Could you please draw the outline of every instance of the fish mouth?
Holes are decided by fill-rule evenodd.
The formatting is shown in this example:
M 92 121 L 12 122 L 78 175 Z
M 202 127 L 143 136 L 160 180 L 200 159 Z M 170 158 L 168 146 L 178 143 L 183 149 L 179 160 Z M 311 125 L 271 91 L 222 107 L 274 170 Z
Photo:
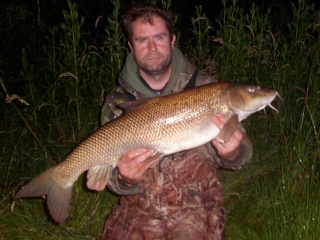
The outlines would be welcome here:
M 273 90 L 263 97 L 260 97 L 260 100 L 258 99 L 250 104 L 244 104 L 241 106 L 238 104 L 233 105 L 231 101 L 229 102 L 230 106 L 233 110 L 235 112 L 239 115 L 239 119 L 243 120 L 244 119 L 248 117 L 250 115 L 261 110 L 267 111 L 264 109 L 268 106 L 272 109 L 278 113 L 280 111 L 271 104 L 273 100 L 277 97 L 278 97 L 283 101 L 278 92 L 274 90 Z M 243 103 L 246 101 L 242 98 L 240 98 Z
M 264 107 L 268 106 L 272 109 L 278 113 L 279 113 L 279 110 L 273 106 L 271 105 L 273 104 L 271 104 L 273 100 L 277 97 L 280 98 L 281 101 L 283 101 L 283 100 L 277 91 L 275 91 L 274 97 L 273 95 L 271 98 L 270 98 L 263 100 L 262 104 L 263 103 L 264 105 L 257 111 L 261 111 L 259 110 L 266 108 Z

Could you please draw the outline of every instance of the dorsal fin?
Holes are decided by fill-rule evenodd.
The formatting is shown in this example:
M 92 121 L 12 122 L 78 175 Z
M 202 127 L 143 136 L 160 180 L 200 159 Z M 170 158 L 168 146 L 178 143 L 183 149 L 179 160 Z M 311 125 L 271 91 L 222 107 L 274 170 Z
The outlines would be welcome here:
M 123 111 L 128 112 L 129 112 L 134 109 L 140 106 L 145 104 L 151 100 L 152 99 L 154 98 L 140 98 L 142 99 L 138 99 L 133 101 L 128 101 L 120 104 L 117 106 L 123 110 Z

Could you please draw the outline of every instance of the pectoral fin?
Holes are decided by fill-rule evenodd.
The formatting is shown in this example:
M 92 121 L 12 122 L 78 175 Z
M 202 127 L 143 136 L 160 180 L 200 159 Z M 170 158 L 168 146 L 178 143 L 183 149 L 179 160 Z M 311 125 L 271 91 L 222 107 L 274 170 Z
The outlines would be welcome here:
M 220 131 L 219 135 L 218 135 L 220 139 L 221 139 L 225 142 L 227 142 L 235 131 L 237 130 L 239 126 L 239 121 L 238 116 L 239 115 L 235 114 L 227 120 L 223 127 Z
M 141 163 L 139 167 L 139 171 L 142 171 L 146 169 L 147 168 L 152 168 L 156 165 L 163 155 L 162 153 L 157 153 L 159 152 L 156 153 L 151 157 L 142 163 Z
M 87 186 L 88 188 L 93 190 L 100 191 L 104 190 L 111 176 L 113 168 L 115 168 L 111 165 L 97 165 L 93 167 L 92 167 L 88 170 L 87 177 Z

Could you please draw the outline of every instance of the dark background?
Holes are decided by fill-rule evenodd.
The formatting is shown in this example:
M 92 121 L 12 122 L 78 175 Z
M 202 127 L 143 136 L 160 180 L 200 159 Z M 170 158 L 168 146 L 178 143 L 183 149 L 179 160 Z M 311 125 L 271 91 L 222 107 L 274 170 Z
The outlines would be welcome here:
M 50 27 L 58 25 L 63 21 L 62 10 L 68 10 L 68 5 L 66 0 L 53 0 L 49 1 L 39 0 L 5 0 L 0 3 L 0 11 L 1 15 L 0 22 L 0 76 L 5 79 L 7 88 L 13 88 L 16 92 L 19 84 L 18 77 L 21 71 L 21 57 L 23 49 L 27 49 L 37 55 L 37 50 L 43 46 L 45 37 L 48 32 Z M 86 0 L 77 0 L 78 8 L 79 17 L 86 17 L 84 28 L 87 43 L 98 46 L 102 45 L 104 38 L 104 25 L 108 15 L 110 15 L 114 9 L 111 1 L 99 0 L 88 1 Z M 222 0 L 200 0 L 196 1 L 192 0 L 176 0 L 172 2 L 172 12 L 179 17 L 175 27 L 182 32 L 180 45 L 188 37 L 188 29 L 191 24 L 191 17 L 195 17 L 195 7 L 201 5 L 207 16 L 210 20 L 214 29 L 218 28 L 216 24 L 215 19 L 220 13 L 222 6 Z M 272 24 L 276 26 L 279 21 L 286 21 L 288 11 L 291 7 L 291 1 L 297 5 L 298 1 L 261 0 L 249 1 L 238 1 L 237 6 L 245 9 L 250 8 L 253 3 L 263 12 L 271 9 L 270 13 L 274 20 Z M 129 6 L 136 1 L 131 1 L 121 0 L 121 13 L 124 13 Z M 100 15 L 102 17 L 97 28 L 95 26 L 95 22 Z M 232 5 L 232 0 L 227 2 Z M 318 1 L 313 2 L 319 5 Z

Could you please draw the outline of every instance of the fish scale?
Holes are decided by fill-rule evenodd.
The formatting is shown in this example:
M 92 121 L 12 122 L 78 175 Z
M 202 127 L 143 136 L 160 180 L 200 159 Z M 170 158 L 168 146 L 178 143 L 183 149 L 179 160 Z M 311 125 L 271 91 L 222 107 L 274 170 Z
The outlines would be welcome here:
M 61 162 L 45 171 L 26 185 L 15 195 L 14 199 L 29 197 L 47 196 L 47 206 L 52 217 L 56 222 L 61 223 L 67 218 L 72 194 L 72 187 L 81 174 L 88 170 L 87 179 L 87 186 L 92 189 L 101 190 L 107 185 L 113 169 L 123 154 L 129 151 L 142 148 L 155 150 L 156 154 L 151 160 L 155 163 L 166 155 L 200 146 L 208 142 L 217 136 L 226 141 L 231 136 L 238 126 L 238 122 L 269 105 L 273 109 L 271 103 L 278 94 L 275 90 L 266 89 L 256 85 L 229 83 L 212 83 L 166 96 L 162 96 L 152 99 L 141 100 L 129 105 L 138 105 L 111 121 L 95 131 L 84 140 Z M 211 121 L 212 117 L 219 114 L 225 114 L 228 120 L 221 130 Z

